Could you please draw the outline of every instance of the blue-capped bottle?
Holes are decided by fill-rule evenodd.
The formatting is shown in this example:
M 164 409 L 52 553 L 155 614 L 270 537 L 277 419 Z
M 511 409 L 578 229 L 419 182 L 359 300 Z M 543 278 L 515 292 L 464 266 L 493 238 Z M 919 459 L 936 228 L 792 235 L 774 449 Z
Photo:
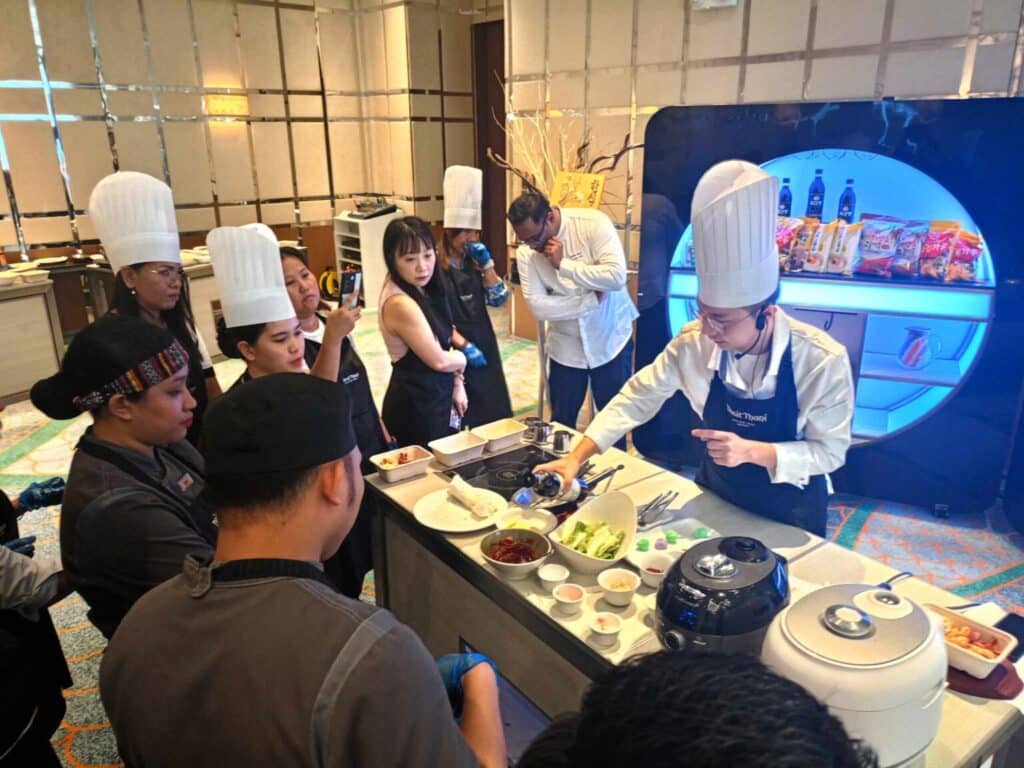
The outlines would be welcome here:
M 782 185 L 779 193 L 778 210 L 778 216 L 783 217 L 787 217 L 791 216 L 792 202 L 792 193 L 789 186 L 790 178 L 782 178 Z
M 854 184 L 854 179 L 850 178 L 846 180 L 846 186 L 839 200 L 837 218 L 850 224 L 854 220 L 856 201 L 856 197 L 853 186 Z
M 809 187 L 808 200 L 806 212 L 806 217 L 820 220 L 822 216 L 825 193 L 825 185 L 822 177 L 823 173 L 823 169 L 816 169 L 814 179 Z

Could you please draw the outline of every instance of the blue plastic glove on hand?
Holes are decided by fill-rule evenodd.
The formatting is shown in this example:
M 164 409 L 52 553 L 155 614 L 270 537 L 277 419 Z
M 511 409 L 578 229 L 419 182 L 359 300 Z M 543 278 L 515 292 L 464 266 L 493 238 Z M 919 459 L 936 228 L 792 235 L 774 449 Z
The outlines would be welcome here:
M 488 249 L 483 243 L 477 242 L 471 242 L 465 245 L 465 254 L 477 264 L 482 272 L 493 267 L 493 260 Z
M 507 300 L 509 293 L 508 289 L 503 280 L 493 286 L 485 288 L 485 300 L 488 305 L 494 307 L 501 307 Z
M 29 511 L 48 506 L 59 504 L 62 500 L 65 489 L 65 481 L 59 477 L 54 477 L 42 482 L 33 483 L 21 492 L 18 497 L 19 503 L 23 511 Z
M 4 544 L 5 546 L 13 551 L 30 558 L 33 557 L 35 550 L 34 544 L 36 540 L 36 536 L 32 535 L 26 537 L 18 538 Z
M 477 368 L 486 366 L 487 362 L 486 358 L 476 345 L 471 342 L 467 342 L 466 346 L 462 350 L 467 359 L 467 365 L 472 368 Z
M 436 664 L 450 701 L 454 715 L 457 719 L 461 717 L 464 700 L 464 693 L 462 685 L 462 677 L 474 667 L 481 663 L 489 664 L 497 676 L 497 669 L 493 661 L 481 653 L 470 653 L 468 654 L 447 654 L 437 659 Z

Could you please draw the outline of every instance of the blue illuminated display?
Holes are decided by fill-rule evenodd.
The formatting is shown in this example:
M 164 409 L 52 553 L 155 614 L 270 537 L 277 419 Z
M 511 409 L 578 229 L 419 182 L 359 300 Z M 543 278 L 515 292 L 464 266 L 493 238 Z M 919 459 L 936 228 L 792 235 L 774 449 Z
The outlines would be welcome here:
M 987 246 L 978 267 L 979 284 L 940 283 L 922 279 L 867 280 L 839 275 L 793 274 L 781 278 L 780 304 L 826 313 L 831 311 L 864 315 L 862 349 L 850 349 L 855 369 L 859 372 L 853 430 L 856 437 L 871 439 L 892 435 L 921 420 L 951 396 L 974 364 L 990 328 L 994 310 L 995 272 Z M 825 149 L 782 156 L 761 165 L 775 176 L 790 178 L 792 216 L 802 215 L 807 208 L 809 188 L 818 167 L 824 170 L 823 222 L 834 220 L 847 179 L 854 179 L 857 221 L 865 212 L 916 220 L 948 220 L 960 222 L 964 230 L 982 234 L 969 213 L 949 191 L 918 169 L 889 157 L 867 152 L 838 149 Z M 673 334 L 696 317 L 697 277 L 693 270 L 690 227 L 686 228 L 675 249 L 669 276 L 668 320 Z

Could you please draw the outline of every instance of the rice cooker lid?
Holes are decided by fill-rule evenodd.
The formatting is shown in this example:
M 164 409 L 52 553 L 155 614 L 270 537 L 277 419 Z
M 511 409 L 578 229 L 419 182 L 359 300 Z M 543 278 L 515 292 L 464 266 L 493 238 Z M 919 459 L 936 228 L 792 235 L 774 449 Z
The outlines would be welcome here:
M 790 608 L 783 620 L 783 627 L 788 638 L 806 652 L 839 664 L 858 667 L 880 666 L 897 661 L 913 653 L 927 641 L 932 631 L 931 622 L 921 608 L 909 600 L 887 590 L 865 585 L 849 584 L 824 587 L 803 597 Z

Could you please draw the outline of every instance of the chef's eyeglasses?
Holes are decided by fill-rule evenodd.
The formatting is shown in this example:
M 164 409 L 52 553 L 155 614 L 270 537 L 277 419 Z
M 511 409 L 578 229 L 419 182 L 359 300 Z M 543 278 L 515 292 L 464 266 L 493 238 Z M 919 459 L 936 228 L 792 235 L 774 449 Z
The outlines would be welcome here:
M 749 317 L 753 317 L 755 313 L 751 312 L 746 312 L 742 316 L 726 320 L 720 320 L 709 314 L 707 309 L 697 301 L 696 306 L 697 316 L 700 321 L 705 324 L 712 330 L 718 333 L 726 333 L 733 329 Z
M 180 282 L 184 282 L 188 276 L 183 268 L 161 267 L 159 268 L 151 269 L 147 270 L 159 278 L 164 282 L 169 283 L 176 279 Z
M 546 214 L 545 216 L 541 228 L 533 237 L 520 241 L 524 244 L 536 250 L 538 250 L 544 246 L 549 238 L 547 230 L 548 230 L 549 220 Z

